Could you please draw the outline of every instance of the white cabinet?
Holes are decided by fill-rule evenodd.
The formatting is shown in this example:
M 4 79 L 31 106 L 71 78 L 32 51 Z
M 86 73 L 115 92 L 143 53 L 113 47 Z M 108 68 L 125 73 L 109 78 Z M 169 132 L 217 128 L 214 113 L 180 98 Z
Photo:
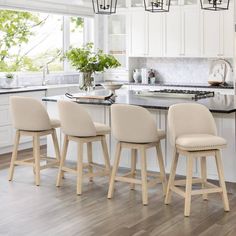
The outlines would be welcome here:
M 148 13 L 148 56 L 155 57 L 163 56 L 164 35 L 163 33 L 164 27 L 163 21 L 164 19 L 162 14 L 158 14 Z
M 203 45 L 202 43 L 203 51 L 203 57 L 210 57 L 219 56 L 220 52 L 220 21 L 219 12 L 209 11 L 202 11 L 201 15 L 203 16 L 201 17 L 203 24 L 202 28 L 203 36 Z
M 130 55 L 133 56 L 146 56 L 147 54 L 147 26 L 146 28 L 147 20 L 147 13 L 143 10 L 138 10 L 130 12 L 130 43 Z
M 127 17 L 125 13 L 119 13 L 115 15 L 111 15 L 107 17 L 107 39 L 105 47 L 106 47 L 106 51 L 110 54 L 111 54 L 120 62 L 121 66 L 121 68 L 126 69 L 127 67 Z
M 225 11 L 221 12 L 221 17 L 223 21 L 223 28 L 221 34 L 222 37 L 223 35 L 222 52 L 224 57 L 234 57 L 234 37 L 235 39 L 234 33 L 235 35 L 234 28 L 234 24 L 231 22 L 234 22 L 234 13 L 233 9 L 234 9 L 232 5 L 230 5 L 230 7 L 228 11 L 227 12 Z
M 181 50 L 181 56 L 192 57 L 198 57 L 201 53 L 201 49 L 200 24 L 200 11 L 198 6 L 183 6 L 182 9 L 181 19 L 182 19 L 182 29 Z
M 165 50 L 164 55 L 168 57 L 176 57 L 181 56 L 181 9 L 179 6 L 172 6 L 171 11 L 165 14 Z
M 145 13 L 144 9 L 137 9 L 133 8 L 128 14 L 130 15 L 130 56 L 139 57 L 145 56 L 154 57 L 208 57 L 221 57 L 232 58 L 234 55 L 234 38 L 233 3 L 231 3 L 228 11 L 205 11 L 201 10 L 198 1 L 190 1 L 187 0 L 183 1 L 174 1 L 169 12 L 160 14 L 156 13 Z
M 201 11 L 202 27 L 203 41 L 202 45 L 203 49 L 203 57 L 234 57 L 234 26 L 233 21 L 234 23 L 233 12 L 233 5 L 230 3 L 229 10 L 225 11 L 219 11 L 215 12 L 207 11 Z

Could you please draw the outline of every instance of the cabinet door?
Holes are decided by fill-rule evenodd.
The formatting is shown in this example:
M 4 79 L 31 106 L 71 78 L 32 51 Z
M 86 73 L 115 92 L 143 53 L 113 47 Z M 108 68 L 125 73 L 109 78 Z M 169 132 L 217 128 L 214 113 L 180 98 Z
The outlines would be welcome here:
M 223 27 L 221 35 L 223 36 L 222 51 L 220 52 L 224 55 L 221 56 L 228 57 L 234 57 L 234 26 L 233 21 L 234 23 L 234 17 L 233 4 L 231 3 L 228 11 L 223 11 L 221 12 L 223 19 Z
M 161 14 L 157 14 L 149 13 L 148 16 L 148 55 L 154 57 L 162 56 L 163 54 L 163 41 L 164 37 L 163 30 L 163 15 Z
M 178 6 L 172 6 L 172 7 L 171 11 L 165 14 L 165 53 L 164 51 L 165 56 L 173 57 L 177 57 L 181 56 L 181 33 L 182 29 L 181 24 L 181 8 Z
M 202 46 L 203 46 L 202 50 L 203 54 L 203 57 L 213 57 L 220 56 L 220 14 L 219 12 L 207 11 L 202 11 L 201 13 L 202 19 L 203 29 L 202 27 L 203 38 L 203 42 Z
M 130 45 L 131 49 L 130 51 L 132 56 L 145 56 L 147 53 L 147 37 L 146 16 L 146 12 L 144 11 L 134 11 L 136 12 L 131 12 L 130 28 L 131 36 L 131 41 Z
M 184 6 L 182 12 L 183 38 L 182 36 L 183 40 L 181 40 L 182 44 L 182 52 L 184 56 L 193 57 L 197 57 L 201 55 L 200 42 L 200 11 L 198 6 Z

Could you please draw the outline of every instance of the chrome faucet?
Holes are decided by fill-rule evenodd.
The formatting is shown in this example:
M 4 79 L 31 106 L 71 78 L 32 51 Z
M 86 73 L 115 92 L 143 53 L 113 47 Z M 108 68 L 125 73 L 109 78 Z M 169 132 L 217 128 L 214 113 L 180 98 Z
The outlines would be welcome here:
M 46 85 L 48 81 L 48 79 L 46 79 L 46 76 L 49 75 L 49 71 L 48 64 L 44 64 L 46 65 L 43 67 L 43 73 L 42 86 L 46 86 Z

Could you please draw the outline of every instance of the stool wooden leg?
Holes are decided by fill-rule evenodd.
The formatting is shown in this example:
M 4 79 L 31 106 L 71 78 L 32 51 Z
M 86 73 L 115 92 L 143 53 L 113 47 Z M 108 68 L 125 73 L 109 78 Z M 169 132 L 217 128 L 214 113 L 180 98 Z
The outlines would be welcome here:
M 17 158 L 18 146 L 19 146 L 20 136 L 20 132 L 21 131 L 17 130 L 15 135 L 15 139 L 14 148 L 12 154 L 11 162 L 9 172 L 9 178 L 8 178 L 10 182 L 13 178 L 14 170 L 15 166 L 15 162 Z
M 35 166 L 35 183 L 38 187 L 40 184 L 40 142 L 38 134 L 35 134 L 33 137 L 33 145 L 34 143 L 33 148 L 34 152 Z
M 167 187 L 167 182 L 166 177 L 164 164 L 162 152 L 161 145 L 159 141 L 156 147 L 156 149 L 158 160 L 158 162 L 160 170 L 160 176 L 162 184 L 163 189 L 163 193 L 164 197 L 166 195 Z
M 134 178 L 135 178 L 136 165 L 137 155 L 137 149 L 131 149 L 131 177 Z M 130 189 L 133 190 L 135 189 L 135 184 L 133 183 L 130 184 Z
M 109 171 L 109 174 L 111 170 L 110 161 L 108 150 L 107 146 L 106 137 L 104 136 L 102 136 L 101 141 L 103 153 L 105 164 L 106 170 Z
M 63 175 L 63 171 L 62 169 L 64 166 L 65 161 L 68 147 L 69 141 L 67 134 L 66 136 L 65 134 L 63 148 L 62 152 L 62 156 L 61 157 L 59 169 L 58 173 L 56 186 L 59 187 L 61 184 L 61 180 Z
M 148 205 L 148 200 L 147 183 L 147 175 L 146 158 L 146 150 L 143 146 L 141 149 L 141 171 L 142 187 L 142 197 L 143 205 Z
M 90 174 L 94 173 L 93 172 L 93 166 L 91 166 L 92 162 L 93 162 L 92 157 L 92 142 L 88 142 L 87 145 L 87 155 L 89 166 L 89 168 L 88 169 Z M 91 182 L 93 181 L 93 177 L 90 177 L 89 180 Z
M 78 153 L 77 170 L 77 195 L 81 195 L 82 194 L 82 190 L 83 174 L 83 144 L 84 143 L 80 142 L 78 144 Z
M 174 182 L 175 178 L 177 165 L 178 161 L 178 158 L 179 154 L 178 154 L 176 149 L 175 148 L 174 153 L 173 159 L 172 161 L 170 173 L 167 187 L 166 195 L 165 200 L 165 204 L 167 204 L 171 203 L 171 196 L 172 192 L 171 188 L 174 186 Z
M 207 181 L 207 176 L 206 161 L 206 157 L 201 157 L 201 161 L 200 159 L 201 165 L 201 177 L 203 181 L 202 186 L 202 188 L 204 188 Z M 208 199 L 208 195 L 206 194 L 201 195 L 203 196 L 203 200 L 207 200 Z
M 113 167 L 111 176 L 109 186 L 108 194 L 107 198 L 110 199 L 113 197 L 114 189 L 115 178 L 116 176 L 117 170 L 119 166 L 121 150 L 121 144 L 122 143 L 118 142 L 116 148 L 115 158 Z
M 192 182 L 193 163 L 193 157 L 191 156 L 187 156 L 187 172 L 186 181 L 185 198 L 185 205 L 184 214 L 185 216 L 189 216 L 190 215 L 191 201 Z
M 215 157 L 216 161 L 217 171 L 218 169 L 219 181 L 220 185 L 222 189 L 222 198 L 224 206 L 224 210 L 226 211 L 230 211 L 228 198 L 227 193 L 224 177 L 222 161 L 221 160 L 221 155 L 219 150 L 217 150 L 216 153 Z
M 58 162 L 59 163 L 60 163 L 60 159 L 61 159 L 60 155 L 60 151 L 59 147 L 58 142 L 56 131 L 54 128 L 53 131 L 52 136 L 54 148 L 56 156 L 56 158 Z

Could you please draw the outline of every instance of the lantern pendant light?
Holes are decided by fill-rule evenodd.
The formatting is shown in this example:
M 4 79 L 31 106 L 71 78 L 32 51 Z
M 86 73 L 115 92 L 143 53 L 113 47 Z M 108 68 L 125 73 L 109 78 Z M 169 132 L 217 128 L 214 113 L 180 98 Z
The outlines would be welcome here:
M 169 12 L 170 5 L 170 1 L 172 0 L 144 0 L 144 3 L 145 11 L 154 12 Z
M 228 10 L 229 8 L 229 4 L 230 0 L 200 0 L 201 4 L 201 8 L 204 10 L 218 11 L 223 10 Z
M 117 1 L 118 0 L 92 0 L 93 9 L 95 14 L 101 14 L 105 15 L 104 14 L 108 15 L 116 13 Z

